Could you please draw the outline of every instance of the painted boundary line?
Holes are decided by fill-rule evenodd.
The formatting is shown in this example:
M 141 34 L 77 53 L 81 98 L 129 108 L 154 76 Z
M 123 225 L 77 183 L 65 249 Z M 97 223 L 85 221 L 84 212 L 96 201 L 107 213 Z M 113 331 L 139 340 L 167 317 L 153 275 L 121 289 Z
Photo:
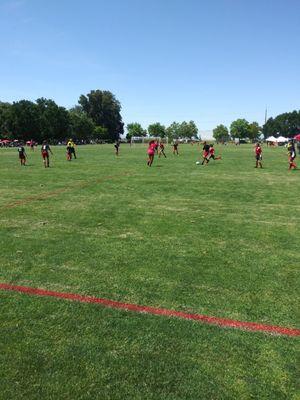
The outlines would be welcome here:
M 141 313 L 144 313 L 169 317 L 175 317 L 183 319 L 198 321 L 206 324 L 252 331 L 266 332 L 279 335 L 292 336 L 300 336 L 300 329 L 283 327 L 251 322 L 246 322 L 197 314 L 193 314 L 172 310 L 152 307 L 120 302 L 107 299 L 70 293 L 52 291 L 43 289 L 0 283 L 0 290 L 11 291 L 33 295 L 58 298 L 86 303 L 100 304 L 106 307 Z
M 66 193 L 79 188 L 84 188 L 107 181 L 115 179 L 126 176 L 133 176 L 129 173 L 121 173 L 114 176 L 105 176 L 101 178 L 96 179 L 92 181 L 80 182 L 74 185 L 70 188 L 62 188 L 51 191 L 46 192 L 36 195 L 29 196 L 24 198 L 2 206 L 2 209 L 6 209 L 15 208 L 15 207 L 25 205 L 34 201 L 44 200 L 49 198 L 54 197 L 62 193 Z

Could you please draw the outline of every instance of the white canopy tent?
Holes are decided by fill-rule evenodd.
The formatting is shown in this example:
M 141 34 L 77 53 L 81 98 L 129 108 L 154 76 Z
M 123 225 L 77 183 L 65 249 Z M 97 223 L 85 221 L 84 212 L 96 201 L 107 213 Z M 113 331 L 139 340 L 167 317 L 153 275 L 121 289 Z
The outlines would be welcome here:
M 282 137 L 284 136 L 279 136 L 276 140 L 277 143 L 284 143 L 288 142 L 288 138 Z
M 267 138 L 266 141 L 269 142 L 275 142 L 278 140 L 273 136 L 271 136 Z

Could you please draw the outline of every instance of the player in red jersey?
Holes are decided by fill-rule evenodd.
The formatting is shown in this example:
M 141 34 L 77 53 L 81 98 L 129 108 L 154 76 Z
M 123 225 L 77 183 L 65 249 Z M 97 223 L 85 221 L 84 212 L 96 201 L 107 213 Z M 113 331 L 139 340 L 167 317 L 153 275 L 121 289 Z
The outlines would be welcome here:
M 51 149 L 49 145 L 46 141 L 44 141 L 41 149 L 41 153 L 43 160 L 43 161 L 45 168 L 50 166 L 49 163 L 49 151 L 52 155 L 53 154 Z
M 298 168 L 297 167 L 296 163 L 295 165 L 296 152 L 295 147 L 293 142 L 290 142 L 288 145 L 288 152 L 289 166 L 289 170 Z
M 212 143 L 209 148 L 209 152 L 208 159 L 207 163 L 210 159 L 216 160 L 220 160 L 221 158 L 221 156 L 217 156 L 216 158 L 215 153 L 214 145 Z
M 178 144 L 179 146 L 178 142 L 174 142 L 173 145 L 173 154 L 179 155 L 178 148 Z
M 260 145 L 260 143 L 256 143 L 254 150 L 255 154 L 256 163 L 255 168 L 258 168 L 259 165 L 261 169 L 262 167 L 263 169 L 262 165 L 262 149 Z
M 148 156 L 147 166 L 151 167 L 154 159 L 156 145 L 154 140 L 151 140 L 149 143 L 147 152 Z
M 166 155 L 164 151 L 165 146 L 164 145 L 162 142 L 160 142 L 159 147 L 159 158 L 160 158 L 162 154 L 166 159 Z

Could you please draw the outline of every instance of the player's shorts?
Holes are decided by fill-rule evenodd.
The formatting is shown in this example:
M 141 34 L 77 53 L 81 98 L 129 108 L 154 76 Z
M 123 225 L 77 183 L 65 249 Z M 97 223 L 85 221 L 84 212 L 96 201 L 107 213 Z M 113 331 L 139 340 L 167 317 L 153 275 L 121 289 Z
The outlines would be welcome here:
M 203 157 L 206 158 L 208 157 L 209 153 L 206 151 L 203 152 Z
M 262 156 L 260 155 L 256 155 L 256 159 L 257 161 L 261 161 L 262 160 Z
M 25 155 L 23 154 L 19 154 L 19 159 L 25 159 Z
M 148 155 L 153 155 L 156 153 L 151 149 L 150 149 L 147 151 Z
M 49 154 L 48 151 L 42 151 L 42 158 L 44 159 L 49 158 Z

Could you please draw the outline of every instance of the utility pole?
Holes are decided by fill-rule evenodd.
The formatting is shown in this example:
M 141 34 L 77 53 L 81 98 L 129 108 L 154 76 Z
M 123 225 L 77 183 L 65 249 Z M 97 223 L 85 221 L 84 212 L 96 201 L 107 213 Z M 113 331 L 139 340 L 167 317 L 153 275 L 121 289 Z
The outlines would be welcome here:
M 266 105 L 265 114 L 265 125 L 267 121 L 267 107 Z

